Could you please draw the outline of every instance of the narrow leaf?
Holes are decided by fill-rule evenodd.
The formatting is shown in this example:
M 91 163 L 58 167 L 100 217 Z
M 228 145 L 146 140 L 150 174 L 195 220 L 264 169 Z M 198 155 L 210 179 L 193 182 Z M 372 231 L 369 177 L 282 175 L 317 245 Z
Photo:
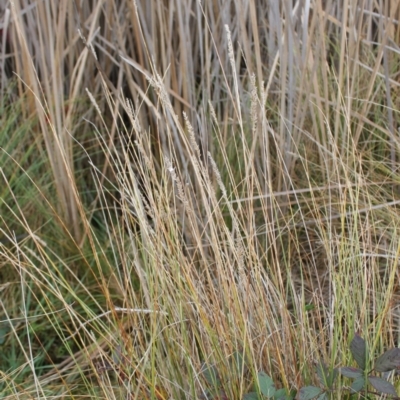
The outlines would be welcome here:
M 350 344 L 350 350 L 353 356 L 359 367 L 363 370 L 365 370 L 366 366 L 366 343 L 364 339 L 357 333 L 356 333 L 353 339 Z
M 313 399 L 319 395 L 320 395 L 322 391 L 320 388 L 313 386 L 308 386 L 300 389 L 299 394 L 299 400 L 309 400 Z
M 373 376 L 369 376 L 368 379 L 369 382 L 378 392 L 387 394 L 392 395 L 397 397 L 397 393 L 393 385 L 389 382 L 381 378 Z
M 385 372 L 392 371 L 392 370 L 400 368 L 400 348 L 392 348 L 386 352 L 376 359 L 375 364 L 375 370 L 378 372 Z
M 364 375 L 364 373 L 361 369 L 350 367 L 343 367 L 339 369 L 341 374 L 342 375 L 348 378 L 358 378 Z
M 235 374 L 241 375 L 243 370 L 244 364 L 243 354 L 239 352 L 235 352 L 233 355 L 231 360 L 230 361 L 230 365 Z
M 0 345 L 4 344 L 8 333 L 9 333 L 10 329 L 8 326 L 3 327 L 5 328 L 0 328 Z

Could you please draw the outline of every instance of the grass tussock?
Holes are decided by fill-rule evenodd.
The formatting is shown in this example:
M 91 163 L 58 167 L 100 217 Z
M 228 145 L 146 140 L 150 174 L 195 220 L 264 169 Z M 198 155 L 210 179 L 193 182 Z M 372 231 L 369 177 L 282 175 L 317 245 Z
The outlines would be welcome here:
M 366 339 L 372 357 L 399 343 L 399 137 L 398 133 L 400 8 L 396 1 L 356 2 L 313 1 L 293 4 L 289 2 L 178 1 L 32 2 L 21 0 L 5 4 L 0 34 L 1 65 L 0 204 L 0 392 L 3 399 L 61 398 L 142 399 L 241 399 L 253 389 L 259 371 L 265 371 L 278 386 L 293 391 L 318 382 L 314 367 L 321 359 L 330 368 L 353 363 L 348 346 L 357 331 Z M 348 381 L 343 381 L 328 398 L 339 398 Z

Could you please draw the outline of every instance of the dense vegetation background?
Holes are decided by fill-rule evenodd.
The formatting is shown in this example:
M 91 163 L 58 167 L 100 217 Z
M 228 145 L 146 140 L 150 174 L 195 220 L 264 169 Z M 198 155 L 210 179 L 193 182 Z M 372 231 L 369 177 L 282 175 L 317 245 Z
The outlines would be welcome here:
M 110 0 L 88 1 L 16 0 L 2 3 L 0 27 L 0 79 L 0 397 L 6 399 L 137 399 L 240 399 L 253 390 L 258 371 L 265 371 L 278 386 L 292 391 L 317 382 L 314 364 L 322 359 L 329 368 L 352 363 L 348 345 L 356 331 L 366 338 L 372 357 L 399 343 L 400 176 L 399 169 L 400 4 L 395 0 L 348 0 L 274 1 Z M 330 397 L 340 399 L 345 380 Z

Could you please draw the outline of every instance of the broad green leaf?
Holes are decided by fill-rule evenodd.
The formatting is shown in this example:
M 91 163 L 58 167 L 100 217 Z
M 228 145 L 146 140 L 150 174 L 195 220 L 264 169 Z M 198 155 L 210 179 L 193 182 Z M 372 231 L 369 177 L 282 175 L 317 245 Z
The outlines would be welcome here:
M 251 393 L 248 393 L 243 396 L 243 400 L 262 400 L 262 397 L 259 396 L 258 393 L 254 392 L 249 392 Z
M 287 389 L 283 388 L 281 388 L 276 391 L 273 397 L 273 400 L 293 400 L 296 398 L 297 392 L 296 390 L 291 390 L 289 393 Z
M 325 386 L 327 386 L 326 384 L 328 380 L 329 375 L 329 371 L 325 364 L 321 361 L 317 364 L 316 369 L 317 375 L 321 384 Z
M 339 374 L 339 370 L 338 368 L 334 368 L 331 372 L 329 378 L 328 387 L 331 388 L 334 384 Z
M 365 386 L 365 380 L 364 376 L 361 376 L 354 380 L 351 386 L 351 390 L 356 393 L 362 390 Z
M 353 339 L 350 344 L 350 350 L 353 356 L 359 367 L 363 370 L 365 370 L 366 366 L 366 356 L 367 348 L 365 340 L 357 333 L 356 333 Z
M 276 389 L 273 380 L 264 372 L 262 371 L 258 373 L 258 381 L 261 393 L 265 396 L 269 398 L 275 395 Z
M 351 379 L 358 378 L 364 375 L 364 373 L 361 369 L 357 368 L 349 367 L 340 367 L 339 370 L 341 374 L 342 375 L 348 378 L 353 378 Z
M 376 359 L 375 364 L 375 370 L 378 372 L 386 372 L 391 371 L 400 367 L 400 348 L 392 348 L 386 352 Z
M 338 374 L 338 370 L 336 368 L 332 370 L 329 370 L 327 366 L 326 366 L 322 361 L 317 364 L 316 369 L 316 370 L 320 383 L 325 386 L 329 388 L 331 388 Z
M 217 370 L 215 366 L 211 366 L 206 364 L 203 364 L 202 370 L 200 372 L 201 374 L 206 380 L 209 384 L 215 386 L 219 386 L 221 383 L 219 379 Z
M 287 394 L 287 392 L 285 388 L 277 389 L 273 397 L 274 400 L 286 400 Z
M 395 396 L 397 397 L 397 393 L 393 385 L 389 382 L 381 378 L 373 376 L 369 376 L 368 379 L 369 383 L 380 393 L 383 393 Z
M 313 386 L 308 386 L 300 389 L 299 394 L 299 400 L 310 400 L 315 398 L 320 395 L 322 391 L 320 388 Z

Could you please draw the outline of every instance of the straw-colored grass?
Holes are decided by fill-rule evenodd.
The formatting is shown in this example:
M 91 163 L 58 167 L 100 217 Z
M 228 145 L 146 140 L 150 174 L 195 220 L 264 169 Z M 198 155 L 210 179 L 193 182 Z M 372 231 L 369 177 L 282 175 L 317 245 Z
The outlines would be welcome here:
M 91 2 L 15 0 L 6 4 L 1 22 L 0 235 L 0 397 L 6 399 L 239 399 L 252 390 L 257 373 L 262 370 L 274 379 L 276 386 L 294 390 L 317 382 L 314 366 L 320 359 L 332 368 L 352 362 L 348 344 L 357 331 L 368 341 L 370 358 L 399 343 L 399 303 L 400 203 L 398 107 L 399 77 L 400 7 L 397 1 L 341 1 L 280 2 L 120 0 Z M 331 398 L 340 398 L 348 383 L 343 380 Z M 217 371 L 218 383 L 210 384 L 210 371 Z

